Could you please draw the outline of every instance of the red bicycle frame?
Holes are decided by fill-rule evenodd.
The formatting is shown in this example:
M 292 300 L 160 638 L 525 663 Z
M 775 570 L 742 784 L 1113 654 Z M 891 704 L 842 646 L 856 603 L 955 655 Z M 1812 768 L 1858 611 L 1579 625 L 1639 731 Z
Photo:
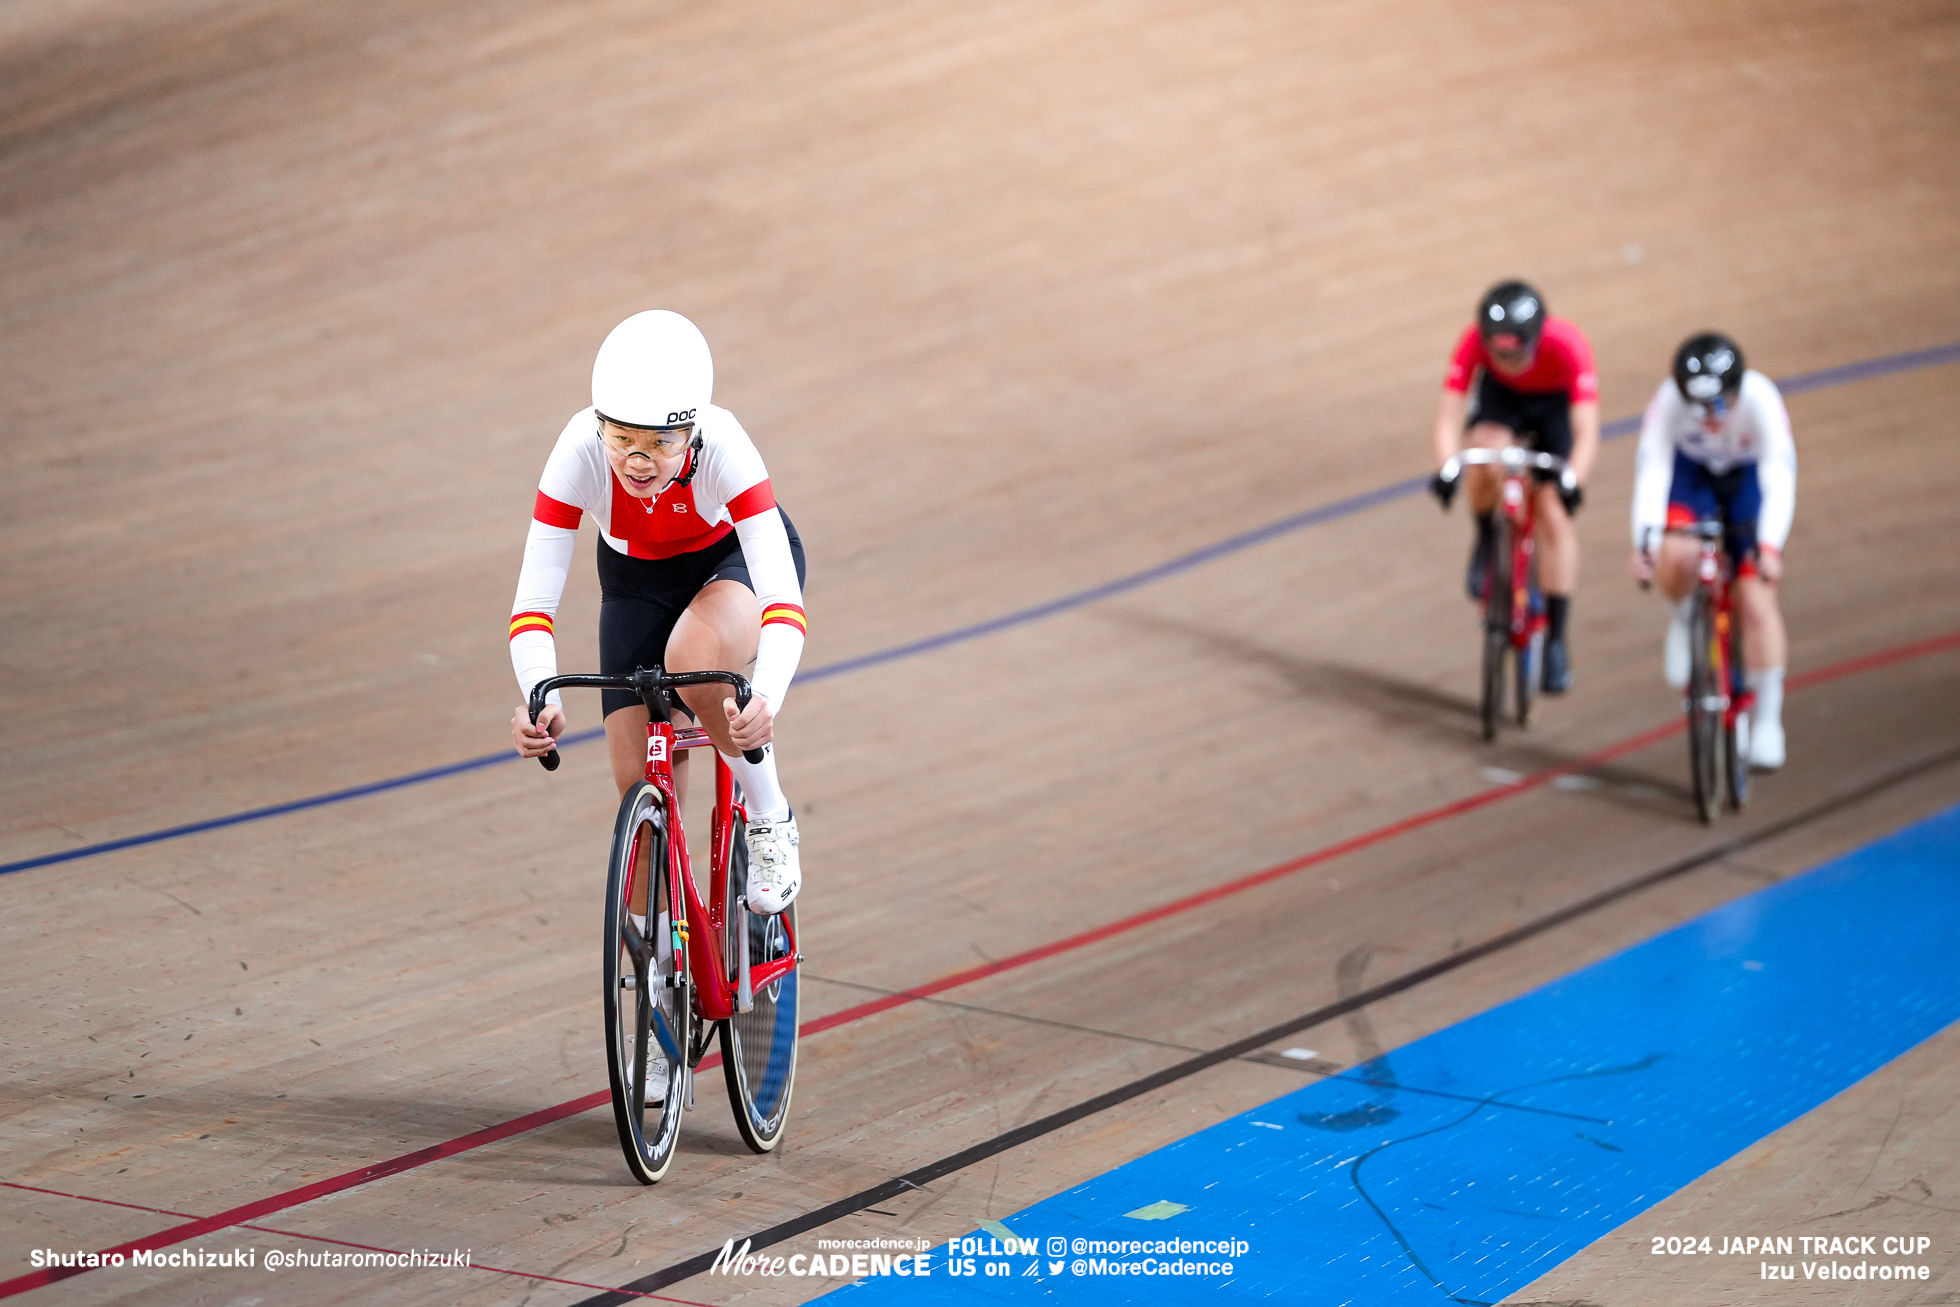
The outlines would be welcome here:
M 683 946 L 690 940 L 689 922 L 706 922 L 706 940 L 728 939 L 730 906 L 725 895 L 737 812 L 746 820 L 746 809 L 735 801 L 733 774 L 705 731 L 695 727 L 677 729 L 667 721 L 648 721 L 646 779 L 661 795 L 668 815 L 667 868 L 672 902 L 683 909 L 671 927 Z M 714 948 L 686 948 L 696 1011 L 705 1021 L 721 1021 L 750 1008 L 753 991 L 770 985 L 797 964 L 799 954 L 793 926 L 787 917 L 782 921 L 789 940 L 786 956 L 749 968 L 747 931 L 738 932 L 733 958 Z M 705 903 L 695 883 L 672 770 L 676 750 L 709 747 L 715 764 L 715 794 L 710 835 L 711 882 Z M 641 861 L 636 849 L 634 866 Z
M 1725 729 L 1733 730 L 1738 718 L 1753 708 L 1754 695 L 1742 670 L 1732 666 L 1735 625 L 1739 619 L 1734 606 L 1735 577 L 1720 537 L 1718 524 L 1715 533 L 1700 529 L 1692 533 L 1699 537 L 1701 550 L 1697 571 L 1697 586 L 1708 594 L 1713 632 L 1710 652 L 1716 684 L 1723 687 L 1723 722 Z
M 792 1090 L 799 1009 L 794 906 L 773 917 L 749 913 L 738 878 L 745 850 L 737 846 L 737 824 L 748 816 L 727 763 L 717 751 L 709 853 L 712 877 L 705 903 L 695 879 L 673 769 L 678 750 L 713 746 L 705 730 L 672 726 L 668 711 L 673 690 L 718 683 L 731 686 L 738 710 L 751 702 L 753 688 L 740 673 L 712 669 L 670 674 L 657 665 L 624 674 L 551 676 L 530 687 L 528 709 L 535 724 L 551 691 L 563 687 L 634 690 L 648 709 L 644 779 L 627 786 L 621 800 L 607 863 L 605 949 L 601 977 L 614 1118 L 629 1169 L 642 1184 L 658 1183 L 673 1161 L 682 1110 L 694 1106 L 694 1073 L 717 1035 L 724 1049 L 721 1063 L 741 1138 L 757 1154 L 773 1150 L 783 1135 Z M 559 765 L 559 753 L 551 748 L 537 759 L 547 771 Z M 662 841 L 667 849 L 656 871 L 652 854 Z M 744 751 L 751 764 L 764 760 L 759 748 Z
M 1501 507 L 1512 528 L 1511 534 L 1513 554 L 1509 574 L 1511 587 L 1510 638 L 1512 646 L 1522 654 L 1548 623 L 1541 606 L 1532 603 L 1532 563 L 1535 556 L 1535 498 L 1530 492 L 1523 466 L 1506 462 Z M 1495 568 L 1487 572 L 1485 602 L 1487 607 L 1495 577 Z

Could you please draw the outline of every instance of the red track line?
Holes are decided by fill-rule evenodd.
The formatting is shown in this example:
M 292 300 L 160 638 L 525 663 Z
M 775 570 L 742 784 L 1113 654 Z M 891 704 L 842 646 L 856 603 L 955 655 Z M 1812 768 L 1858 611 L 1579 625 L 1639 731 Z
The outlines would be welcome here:
M 594 1284 L 472 1262 L 460 1269 L 479 1270 L 606 1292 L 622 1292 L 657 1301 L 681 1304 L 685 1307 L 709 1307 L 709 1305 L 663 1295 L 627 1290 L 616 1290 L 611 1286 Z M 1 1187 L 188 1219 L 192 1214 L 150 1206 L 123 1202 L 10 1182 L 0 1182 Z M 367 1245 L 321 1235 L 300 1233 L 253 1224 L 242 1224 L 239 1228 L 281 1237 L 325 1243 L 366 1251 L 406 1255 L 403 1250 Z M 10 1288 L 17 1280 L 0 1284 L 0 1296 L 38 1286 L 28 1284 L 19 1289 Z
M 12 1182 L 0 1182 L 0 1187 L 55 1196 L 182 1218 L 190 1218 L 192 1214 L 151 1206 L 70 1193 Z
M 611 1102 L 609 1090 L 589 1094 L 452 1140 L 249 1203 L 101 1251 L 128 1254 L 136 1250 L 162 1248 L 282 1210 L 511 1137 Z M 88 1267 L 46 1268 L 0 1283 L 0 1299 L 85 1272 Z M 699 1066 L 703 1067 L 719 1065 L 719 1054 L 708 1054 Z
M 1364 833 L 1300 857 L 1073 936 L 974 967 L 804 1023 L 799 1034 L 812 1035 L 951 989 L 1100 941 L 1548 784 L 1559 776 L 1581 772 L 1646 747 L 1683 729 L 1683 720 L 1678 718 L 1575 760 Z M 610 1091 L 599 1091 L 451 1141 L 280 1194 L 103 1251 L 107 1253 L 164 1247 L 445 1158 L 575 1115 L 610 1102 Z M 1960 648 L 1960 630 L 1835 663 L 1788 679 L 1790 689 L 1802 689 L 1922 656 Z M 0 1284 L 0 1298 L 80 1273 L 88 1267 L 41 1270 Z
M 230 1226 L 245 1224 L 259 1217 L 488 1144 L 581 1112 L 610 1101 L 610 1091 L 600 1091 L 455 1139 L 246 1204 L 101 1251 L 124 1254 L 169 1246 Z M 0 1298 L 83 1273 L 87 1267 L 46 1268 L 0 1283 Z
M 1526 777 L 1376 829 L 1294 859 L 1080 933 L 988 963 L 977 965 L 895 994 L 887 995 L 804 1024 L 800 1033 L 812 1034 L 994 975 L 1092 944 L 1399 836 L 1406 833 L 1494 803 L 1545 784 L 1559 776 L 1586 770 L 1640 749 L 1682 730 L 1680 718 L 1561 766 Z
M 1800 689 L 1934 653 L 1960 648 L 1960 630 L 1844 661 L 1788 678 L 1786 685 L 1792 689 Z

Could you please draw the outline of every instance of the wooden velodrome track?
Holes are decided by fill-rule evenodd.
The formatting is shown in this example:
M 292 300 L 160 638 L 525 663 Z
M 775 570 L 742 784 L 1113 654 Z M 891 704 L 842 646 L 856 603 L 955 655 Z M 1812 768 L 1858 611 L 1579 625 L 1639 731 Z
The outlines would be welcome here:
M 1638 411 L 1685 331 L 1717 323 L 1779 377 L 1960 341 L 1960 12 L 1950 5 L 1178 4 L 562 4 L 16 0 L 0 17 L 0 670 L 6 689 L 0 861 L 18 862 L 441 766 L 499 750 L 514 701 L 504 622 L 535 477 L 610 325 L 649 305 L 693 315 L 717 349 L 718 397 L 749 426 L 810 549 L 811 670 L 1084 591 L 1268 522 L 1426 472 L 1426 432 L 1446 351 L 1485 283 L 1523 272 L 1594 340 L 1609 419 Z M 708 1079 L 670 1179 L 649 1191 L 627 1181 L 605 1111 L 587 1111 L 254 1220 L 266 1229 L 384 1248 L 467 1246 L 499 1272 L 95 1272 L 34 1292 L 70 1303 L 568 1303 L 761 1230 L 1212 1047 L 1310 1011 L 1657 868 L 1870 786 L 1813 821 L 1290 1039 L 1343 1066 L 1436 1029 L 1955 801 L 1960 765 L 1922 766 L 1960 733 L 1960 652 L 1948 643 L 1795 690 L 1787 710 L 1793 760 L 1746 816 L 1710 833 L 1690 820 L 1677 736 L 1206 903 L 808 1037 L 785 1150 L 749 1156 Z M 780 735 L 803 831 L 812 1018 L 1085 932 L 1496 788 L 1486 768 L 1538 775 L 1667 723 L 1659 604 L 1623 579 L 1631 441 L 1607 445 L 1580 522 L 1589 574 L 1574 609 L 1578 690 L 1493 747 L 1474 738 L 1475 639 L 1460 588 L 1466 521 L 1406 496 L 1012 628 L 798 685 Z M 612 788 L 590 744 L 555 775 L 510 764 L 0 877 L 2 1281 L 26 1272 L 28 1248 L 105 1248 L 435 1146 L 604 1088 L 594 963 Z M 1949 1030 L 1549 1274 L 1518 1301 L 1923 1303 L 1960 1301 L 1960 1121 L 1950 1103 L 1960 1035 Z M 1786 596 L 1797 675 L 1960 631 L 1954 365 L 1820 388 L 1791 398 L 1803 469 Z M 985 1160 L 826 1231 L 955 1235 L 1303 1083 L 1306 1070 L 1239 1058 Z M 1938 1235 L 1934 1284 L 1753 1292 L 1644 1255 L 1650 1231 L 1808 1232 Z M 596 662 L 589 531 L 559 625 L 563 667 Z M 799 1301 L 837 1283 L 688 1280 L 669 1292 L 698 1303 Z M 213 1241 L 300 1243 L 234 1228 Z

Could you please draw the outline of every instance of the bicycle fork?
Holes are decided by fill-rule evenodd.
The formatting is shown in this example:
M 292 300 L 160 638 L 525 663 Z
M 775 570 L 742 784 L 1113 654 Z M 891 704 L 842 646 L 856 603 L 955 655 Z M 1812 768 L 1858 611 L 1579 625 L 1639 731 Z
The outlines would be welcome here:
M 685 962 L 689 933 L 685 916 L 675 918 L 669 927 L 673 946 L 674 974 L 664 981 L 676 992 L 675 1010 L 691 1011 L 694 1000 Z M 679 1058 L 682 1068 L 682 1101 L 686 1110 L 693 1110 L 695 1105 L 695 1070 L 689 1049 L 683 1048 Z
M 738 974 L 736 1004 L 737 1013 L 749 1013 L 754 1008 L 751 972 L 750 917 L 746 902 L 742 901 L 734 905 L 736 913 L 736 924 L 739 935 L 737 947 Z
M 1511 523 L 1513 546 L 1510 581 L 1512 590 L 1509 636 L 1514 647 L 1522 651 L 1528 647 L 1540 617 L 1532 600 L 1532 567 L 1535 556 L 1535 519 L 1522 477 L 1507 477 L 1504 487 L 1504 510 Z

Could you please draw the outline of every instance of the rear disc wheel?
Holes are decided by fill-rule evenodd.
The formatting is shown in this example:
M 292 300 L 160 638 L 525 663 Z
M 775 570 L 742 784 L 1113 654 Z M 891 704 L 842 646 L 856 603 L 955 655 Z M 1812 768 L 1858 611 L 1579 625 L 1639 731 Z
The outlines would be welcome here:
M 772 1151 L 782 1139 L 788 1117 L 797 1060 L 800 972 L 794 965 L 771 984 L 754 988 L 751 1011 L 737 1011 L 721 1025 L 724 1074 L 738 1130 L 747 1146 L 757 1154 Z M 746 932 L 752 972 L 791 954 L 797 907 L 793 902 L 782 914 L 763 916 L 749 912 L 745 905 L 748 866 L 744 823 L 738 820 L 732 841 L 725 901 L 734 926 L 725 933 L 729 955 L 725 960 L 731 980 L 736 979 L 740 934 Z
M 1749 775 L 1750 766 L 1747 755 L 1748 713 L 1736 715 L 1726 726 L 1723 732 L 1723 769 L 1727 784 L 1727 801 L 1730 809 L 1738 812 L 1744 809 L 1748 802 L 1750 786 Z
M 1742 811 L 1748 803 L 1750 790 L 1749 734 L 1752 724 L 1753 712 L 1732 712 L 1725 716 L 1724 753 L 1728 803 L 1732 810 Z M 1732 613 L 1730 620 L 1734 625 L 1728 652 L 1728 672 L 1732 702 L 1740 701 L 1745 693 L 1743 640 L 1739 616 Z

